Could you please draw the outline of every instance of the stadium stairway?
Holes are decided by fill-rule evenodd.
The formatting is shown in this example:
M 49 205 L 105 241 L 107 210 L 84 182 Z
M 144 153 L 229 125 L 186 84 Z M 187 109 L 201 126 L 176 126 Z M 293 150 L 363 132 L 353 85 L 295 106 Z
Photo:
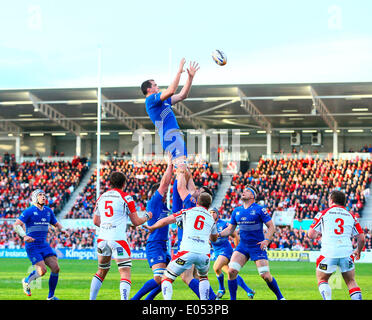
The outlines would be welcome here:
M 372 191 L 371 193 L 372 187 L 372 183 L 369 188 L 370 192 L 368 196 L 366 198 L 366 203 L 363 209 L 360 220 L 360 223 L 363 228 L 366 227 L 370 229 L 372 228 Z
M 88 170 L 78 186 L 71 195 L 69 200 L 65 205 L 59 214 L 57 215 L 58 219 L 62 219 L 66 216 L 73 206 L 75 202 L 77 195 L 84 190 L 85 186 L 87 185 L 97 166 L 94 162 L 91 166 L 89 170 Z
M 214 198 L 212 203 L 212 207 L 215 207 L 220 208 L 220 207 L 228 189 L 231 185 L 231 183 L 233 175 L 229 174 L 223 174 L 222 179 L 222 181 L 218 188 L 217 192 Z

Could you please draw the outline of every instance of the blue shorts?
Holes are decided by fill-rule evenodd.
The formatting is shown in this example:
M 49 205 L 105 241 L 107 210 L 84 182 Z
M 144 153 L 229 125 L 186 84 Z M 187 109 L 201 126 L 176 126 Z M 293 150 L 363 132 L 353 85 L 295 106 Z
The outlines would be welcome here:
M 214 256 L 216 260 L 218 256 L 224 256 L 229 260 L 231 260 L 231 258 L 233 251 L 233 249 L 230 244 L 229 246 L 227 246 L 215 249 L 214 252 Z
M 168 253 L 167 246 L 167 241 L 163 241 L 159 240 L 161 241 L 151 241 L 147 242 L 146 247 L 146 252 L 147 258 L 150 268 L 154 265 L 160 263 L 165 263 L 166 265 L 170 262 L 171 258 L 170 254 Z
M 50 256 L 57 256 L 57 255 L 54 249 L 50 247 L 51 246 L 48 243 L 42 244 L 35 246 L 29 247 L 25 247 L 27 255 L 32 264 L 33 265 L 41 261 Z
M 250 259 L 253 261 L 264 259 L 264 260 L 268 260 L 267 252 L 265 250 L 261 250 L 260 245 L 257 245 L 249 246 L 240 242 L 236 248 L 235 251 L 237 251 L 243 254 L 247 257 L 248 261 Z
M 160 137 L 163 148 L 166 152 L 169 151 L 174 159 L 179 157 L 184 156 L 187 158 L 187 150 L 186 145 L 184 140 L 184 136 L 182 132 L 180 129 L 172 128 L 164 128 L 164 131 L 162 136 Z

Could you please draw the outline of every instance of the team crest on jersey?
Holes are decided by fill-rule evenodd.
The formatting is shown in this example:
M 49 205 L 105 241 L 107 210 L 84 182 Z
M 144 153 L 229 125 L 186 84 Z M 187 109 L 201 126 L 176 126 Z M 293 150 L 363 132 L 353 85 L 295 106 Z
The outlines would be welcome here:
M 250 215 L 255 215 L 256 213 L 255 209 L 254 211 L 253 209 L 250 213 Z
M 180 258 L 179 258 L 174 262 L 177 263 L 179 265 L 183 266 L 184 265 L 186 261 Z
M 133 199 L 130 195 L 126 195 L 128 196 L 125 196 L 125 200 L 128 202 L 134 201 L 133 200 Z
M 39 215 L 38 214 L 36 211 L 32 213 L 35 215 Z
M 194 197 L 190 197 L 192 198 L 190 199 L 192 203 L 196 203 L 196 199 Z

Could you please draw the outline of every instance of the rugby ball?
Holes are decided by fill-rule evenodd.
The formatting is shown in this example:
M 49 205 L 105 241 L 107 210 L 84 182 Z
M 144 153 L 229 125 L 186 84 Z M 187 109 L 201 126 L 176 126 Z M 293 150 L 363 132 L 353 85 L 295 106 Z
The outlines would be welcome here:
M 222 66 L 226 64 L 227 63 L 227 59 L 225 54 L 220 50 L 217 50 L 216 48 L 216 50 L 212 52 L 212 57 L 215 62 L 219 65 Z

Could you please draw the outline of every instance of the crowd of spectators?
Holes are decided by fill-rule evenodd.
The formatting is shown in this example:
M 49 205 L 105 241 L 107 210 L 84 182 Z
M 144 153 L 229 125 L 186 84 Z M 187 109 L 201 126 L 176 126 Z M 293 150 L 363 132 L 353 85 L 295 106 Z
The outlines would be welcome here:
M 372 160 L 326 160 L 310 158 L 304 159 L 290 159 L 268 160 L 260 159 L 257 167 L 249 170 L 245 173 L 240 172 L 233 176 L 232 183 L 226 194 L 220 209 L 223 218 L 230 219 L 233 209 L 241 204 L 240 193 L 245 184 L 253 184 L 258 188 L 259 194 L 257 201 L 266 207 L 271 215 L 277 210 L 285 210 L 292 207 L 295 211 L 295 219 L 313 219 L 316 213 L 328 207 L 328 196 L 332 190 L 337 189 L 346 193 L 347 197 L 346 209 L 355 215 L 359 217 L 365 203 L 366 196 L 370 193 L 369 186 L 371 182 L 372 166 Z
M 45 191 L 48 199 L 48 205 L 53 209 L 55 214 L 58 214 L 89 168 L 89 164 L 76 156 L 72 161 L 43 161 L 40 157 L 34 161 L 25 161 L 18 163 L 12 160 L 5 162 L 0 165 L 0 218 L 15 218 L 19 216 L 21 212 L 30 205 L 30 199 L 32 191 L 36 189 L 41 189 Z
M 117 159 L 105 160 L 101 165 L 100 194 L 110 189 L 109 178 L 112 171 L 120 171 L 125 173 L 128 179 L 125 191 L 131 195 L 135 201 L 138 211 L 144 211 L 147 203 L 147 194 L 152 184 L 160 181 L 166 169 L 167 165 L 166 161 L 152 161 L 140 162 L 131 160 Z M 93 210 L 95 205 L 96 193 L 96 171 L 91 177 L 87 185 L 82 192 L 78 195 L 72 208 L 65 218 L 92 218 Z M 212 167 L 206 162 L 190 163 L 190 169 L 193 175 L 194 182 L 197 187 L 208 186 L 215 193 L 221 180 L 221 174 L 214 171 Z

